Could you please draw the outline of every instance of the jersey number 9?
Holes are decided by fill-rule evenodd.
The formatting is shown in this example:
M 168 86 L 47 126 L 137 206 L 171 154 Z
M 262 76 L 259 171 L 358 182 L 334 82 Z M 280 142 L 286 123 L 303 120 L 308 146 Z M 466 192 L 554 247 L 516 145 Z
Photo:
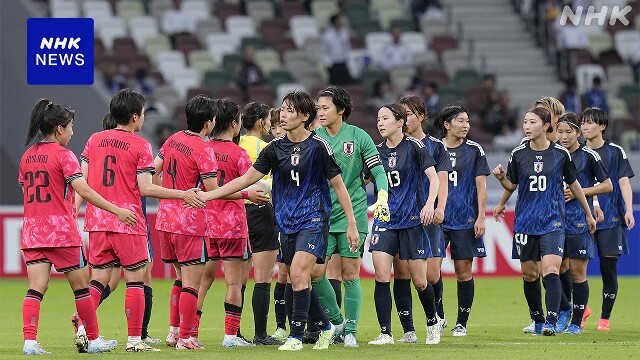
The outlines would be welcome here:
M 454 185 L 452 186 L 457 187 L 458 181 L 457 171 L 453 171 L 448 174 L 449 181 Z

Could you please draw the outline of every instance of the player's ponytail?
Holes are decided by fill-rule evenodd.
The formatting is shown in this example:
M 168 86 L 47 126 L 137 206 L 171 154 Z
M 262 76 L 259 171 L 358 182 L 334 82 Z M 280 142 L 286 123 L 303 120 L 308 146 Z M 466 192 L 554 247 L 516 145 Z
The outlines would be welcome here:
M 464 113 L 468 113 L 466 109 L 459 105 L 450 105 L 443 108 L 436 114 L 434 122 L 434 126 L 441 132 L 442 137 L 446 137 L 447 131 L 444 125 L 446 122 L 450 124 L 452 120 L 456 118 L 459 114 Z
M 252 130 L 255 126 L 258 121 L 267 118 L 270 114 L 270 108 L 266 104 L 258 102 L 251 102 L 246 105 L 243 109 L 242 114 L 242 126 L 247 130 Z
M 232 122 L 239 122 L 239 106 L 234 102 L 228 98 L 215 100 L 215 124 L 211 134 L 212 138 L 218 138 L 222 134 L 228 130 Z
M 109 112 L 103 117 L 102 124 L 103 130 L 108 130 L 116 128 L 118 124 L 117 124 Z
M 61 126 L 65 127 L 73 120 L 74 112 L 66 107 L 61 105 L 57 105 L 47 99 L 40 99 L 35 105 L 32 110 L 29 119 L 29 123 L 27 137 L 24 145 L 27 146 L 35 138 L 45 137 L 51 134 L 56 130 L 57 126 Z

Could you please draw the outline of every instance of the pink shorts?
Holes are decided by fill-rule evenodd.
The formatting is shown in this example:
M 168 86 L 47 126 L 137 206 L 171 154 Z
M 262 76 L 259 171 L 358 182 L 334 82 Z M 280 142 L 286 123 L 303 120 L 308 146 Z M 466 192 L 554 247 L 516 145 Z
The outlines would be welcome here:
M 210 238 L 209 257 L 210 260 L 248 260 L 251 256 L 251 246 L 248 238 L 238 239 Z
M 87 264 L 84 252 L 83 246 L 79 246 L 75 247 L 58 247 L 42 248 L 24 249 L 23 251 L 25 262 L 27 266 L 34 265 L 40 263 L 50 263 L 55 267 L 56 271 L 64 273 L 80 269 L 86 266 Z
M 158 231 L 161 249 L 161 257 L 163 262 L 172 263 L 178 263 L 181 265 L 193 265 L 205 263 L 207 260 L 207 250 L 209 246 L 209 241 L 208 237 L 187 235 Z
M 98 232 L 89 232 L 89 263 L 91 267 L 99 269 L 111 267 L 120 263 L 124 269 L 131 270 L 144 266 L 151 261 L 146 235 L 137 235 L 121 233 L 96 231 Z

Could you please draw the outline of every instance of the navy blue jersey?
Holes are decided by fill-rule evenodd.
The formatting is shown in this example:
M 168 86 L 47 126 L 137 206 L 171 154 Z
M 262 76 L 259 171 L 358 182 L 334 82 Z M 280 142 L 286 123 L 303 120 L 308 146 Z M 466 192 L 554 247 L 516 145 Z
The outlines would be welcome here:
M 588 188 L 594 186 L 595 181 L 601 182 L 606 180 L 609 176 L 607 171 L 604 166 L 599 155 L 595 151 L 584 145 L 580 145 L 578 149 L 570 154 L 578 173 L 578 181 L 583 188 Z M 579 234 L 588 232 L 588 228 L 584 211 L 577 200 L 573 199 L 565 204 L 566 210 L 566 226 L 565 230 L 566 234 Z M 590 207 L 592 210 L 592 197 L 587 198 Z
M 389 196 L 388 203 L 390 211 L 390 222 L 384 222 L 374 219 L 374 226 L 391 229 L 406 229 L 420 224 L 420 212 L 426 201 L 428 193 L 424 193 L 423 183 L 426 169 L 435 165 L 435 161 L 429 154 L 425 146 L 421 141 L 411 137 L 404 136 L 401 142 L 394 148 L 390 148 L 386 145 L 386 141 L 377 145 L 388 180 L 389 186 Z
M 614 228 L 620 226 L 627 226 L 624 220 L 625 208 L 625 204 L 620 190 L 619 179 L 623 177 L 633 178 L 634 174 L 625 152 L 621 146 L 605 140 L 605 144 L 601 147 L 593 150 L 599 154 L 604 165 L 608 172 L 613 185 L 613 192 L 598 195 L 598 199 L 601 209 L 604 214 L 604 221 L 597 225 L 597 230 Z
M 529 141 L 517 147 L 512 151 L 507 170 L 506 177 L 514 184 L 518 184 L 518 195 L 516 205 L 514 231 L 521 234 L 532 235 L 541 235 L 564 229 L 565 213 L 563 182 L 563 177 L 567 184 L 571 184 L 577 180 L 577 171 L 572 161 L 569 152 L 562 146 L 552 142 L 548 148 L 542 151 L 531 150 Z
M 331 208 L 331 200 L 328 180 L 342 173 L 334 158 L 331 146 L 323 139 L 313 132 L 308 138 L 301 142 L 292 142 L 284 135 L 273 140 L 262 150 L 253 166 L 259 172 L 267 174 L 271 171 L 273 175 L 273 185 L 271 196 L 274 205 L 276 220 L 280 233 L 291 234 L 307 228 L 321 228 L 328 225 Z
M 449 161 L 453 169 L 449 174 L 448 179 L 448 192 L 447 205 L 445 209 L 445 221 L 442 226 L 444 229 L 459 230 L 473 228 L 478 215 L 478 202 L 476 182 L 476 177 L 489 175 L 490 171 L 484 151 L 478 143 L 470 140 L 466 140 L 459 146 L 455 148 L 447 148 L 447 152 L 449 156 Z

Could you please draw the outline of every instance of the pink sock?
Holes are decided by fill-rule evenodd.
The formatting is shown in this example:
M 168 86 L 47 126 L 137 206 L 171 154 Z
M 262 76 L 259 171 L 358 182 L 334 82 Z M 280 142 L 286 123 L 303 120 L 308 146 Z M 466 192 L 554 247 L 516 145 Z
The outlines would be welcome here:
M 173 285 L 171 290 L 170 301 L 170 327 L 179 327 L 180 325 L 179 305 L 182 287 L 182 283 L 180 280 L 176 280 Z
M 145 304 L 143 282 L 130 282 L 126 284 L 125 303 L 125 313 L 127 318 L 128 330 L 128 336 L 141 336 Z
M 82 321 L 78 324 L 83 324 L 85 327 L 86 335 L 89 340 L 95 340 L 99 335 L 98 320 L 97 322 L 96 309 L 89 288 L 86 288 L 74 291 L 76 308 L 78 315 Z
M 40 310 L 40 305 L 44 295 L 33 289 L 29 289 L 23 301 L 22 311 L 23 315 L 23 330 L 24 340 L 36 340 Z
M 179 305 L 180 321 L 180 331 L 179 338 L 184 339 L 188 339 L 190 335 L 195 322 L 197 306 L 198 292 L 196 289 L 188 287 L 183 287 L 181 292 Z
M 93 302 L 95 310 L 99 307 L 100 303 L 100 299 L 101 299 L 104 288 L 104 285 L 103 285 L 99 282 L 95 280 L 91 280 L 89 285 L 89 289 L 91 294 L 91 298 Z
M 199 328 L 200 320 L 202 315 L 202 311 L 200 310 L 198 310 L 196 311 L 195 322 L 191 332 L 191 337 L 193 337 L 197 338 L 199 335 Z

